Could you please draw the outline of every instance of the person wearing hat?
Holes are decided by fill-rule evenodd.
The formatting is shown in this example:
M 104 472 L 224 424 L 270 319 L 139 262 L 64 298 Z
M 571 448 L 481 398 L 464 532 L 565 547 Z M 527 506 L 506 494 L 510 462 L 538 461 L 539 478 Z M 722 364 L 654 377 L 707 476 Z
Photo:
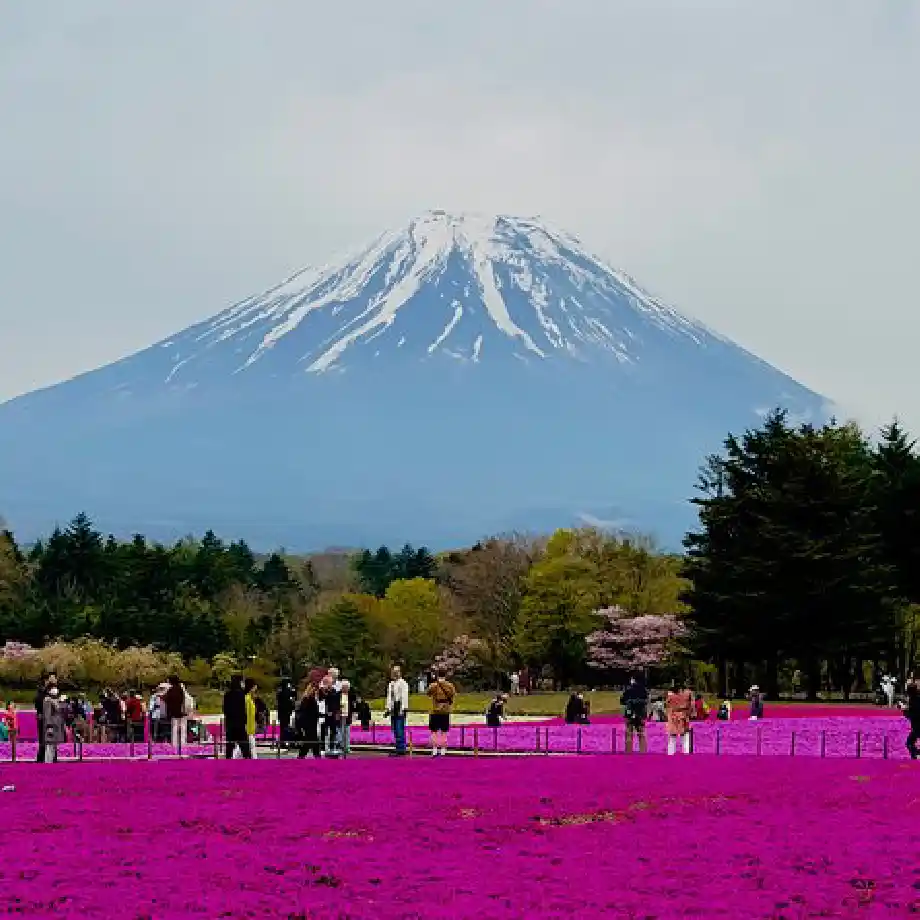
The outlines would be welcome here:
M 750 720 L 758 720 L 762 718 L 764 713 L 764 703 L 763 696 L 758 685 L 754 684 L 749 690 L 750 710 Z

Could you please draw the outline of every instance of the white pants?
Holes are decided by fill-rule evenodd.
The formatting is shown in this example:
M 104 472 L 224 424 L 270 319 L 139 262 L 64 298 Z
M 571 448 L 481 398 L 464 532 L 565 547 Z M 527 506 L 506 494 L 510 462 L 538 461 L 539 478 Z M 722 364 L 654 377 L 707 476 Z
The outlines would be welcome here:
M 184 716 L 183 718 L 175 718 L 171 719 L 171 739 L 172 745 L 177 751 L 181 745 L 185 745 L 187 740 L 187 720 Z
M 677 740 L 678 736 L 668 735 L 667 752 L 669 756 L 676 754 L 677 746 Z M 690 733 L 686 733 L 679 737 L 682 739 L 682 751 L 685 755 L 690 753 Z
M 45 744 L 45 762 L 50 763 L 55 762 L 57 755 L 57 750 L 58 746 L 55 744 Z
M 252 758 L 256 760 L 258 756 L 256 742 L 256 738 L 254 735 L 250 735 L 249 738 L 250 749 L 252 754 Z

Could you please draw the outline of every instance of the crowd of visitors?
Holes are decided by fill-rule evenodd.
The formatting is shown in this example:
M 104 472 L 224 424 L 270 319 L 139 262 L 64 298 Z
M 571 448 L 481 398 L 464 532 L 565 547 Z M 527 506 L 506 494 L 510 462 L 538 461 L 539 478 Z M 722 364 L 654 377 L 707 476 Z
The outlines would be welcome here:
M 149 738 L 154 742 L 169 743 L 179 752 L 184 744 L 205 741 L 204 725 L 194 719 L 196 702 L 176 674 L 154 689 L 145 704 L 141 691 L 118 693 L 105 688 L 94 705 L 81 692 L 70 696 L 62 692 L 53 672 L 41 680 L 34 701 L 38 744 L 37 761 L 57 761 L 59 746 L 68 741 L 124 742 Z M 312 671 L 300 695 L 290 679 L 282 678 L 276 694 L 280 747 L 296 749 L 299 757 L 347 757 L 351 749 L 351 725 L 356 722 L 369 731 L 372 717 L 370 706 L 334 667 Z M 651 720 L 666 723 L 668 755 L 691 753 L 693 721 L 732 719 L 732 702 L 724 699 L 714 711 L 684 680 L 662 695 L 651 695 L 638 678 L 632 677 L 620 696 L 626 725 L 625 750 L 647 751 L 646 723 Z M 226 757 L 257 757 L 256 738 L 267 730 L 270 714 L 254 679 L 236 675 L 223 698 L 223 725 Z M 430 708 L 428 725 L 433 757 L 445 757 L 457 691 L 442 669 L 424 677 Z M 410 706 L 409 686 L 399 666 L 394 666 L 386 689 L 385 714 L 392 728 L 394 757 L 408 754 L 407 722 Z M 911 674 L 903 701 L 898 703 L 912 726 L 906 744 L 912 758 L 920 758 L 920 684 Z M 590 725 L 590 700 L 580 691 L 572 691 L 565 708 L 564 720 L 571 725 Z M 19 722 L 15 704 L 0 702 L 0 742 L 18 734 Z M 497 729 L 505 720 L 506 693 L 497 691 L 484 711 L 486 726 Z M 748 692 L 750 720 L 764 718 L 764 695 L 755 683 Z M 521 673 L 509 674 L 512 693 L 529 692 L 521 688 Z
M 116 743 L 145 740 L 147 716 L 149 720 L 150 740 L 155 742 L 170 741 L 174 748 L 181 750 L 182 745 L 204 740 L 204 730 L 200 722 L 191 723 L 190 718 L 195 714 L 195 701 L 176 675 L 154 689 L 146 708 L 140 691 L 130 691 L 119 694 L 109 688 L 103 689 L 95 706 L 82 692 L 71 696 L 61 692 L 55 673 L 50 673 L 40 681 L 34 700 L 38 744 L 37 761 L 57 760 L 57 747 L 65 742 Z M 2 718 L 8 735 L 11 730 L 18 730 L 18 721 L 11 703 Z

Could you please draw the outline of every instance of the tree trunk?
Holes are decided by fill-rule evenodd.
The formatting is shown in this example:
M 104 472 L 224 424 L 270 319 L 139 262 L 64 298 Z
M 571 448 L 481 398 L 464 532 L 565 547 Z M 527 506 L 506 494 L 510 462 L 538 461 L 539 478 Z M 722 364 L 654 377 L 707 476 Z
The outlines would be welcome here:
M 809 656 L 806 660 L 805 672 L 806 672 L 807 691 L 806 700 L 816 702 L 821 685 L 821 671 L 820 662 L 814 656 Z
M 723 657 L 718 658 L 718 688 L 717 692 L 723 696 L 723 698 L 728 698 L 729 684 L 729 678 L 728 661 Z
M 766 663 L 765 692 L 767 699 L 775 700 L 779 699 L 778 674 L 779 665 L 778 660 L 778 655 L 772 652 L 768 657 Z

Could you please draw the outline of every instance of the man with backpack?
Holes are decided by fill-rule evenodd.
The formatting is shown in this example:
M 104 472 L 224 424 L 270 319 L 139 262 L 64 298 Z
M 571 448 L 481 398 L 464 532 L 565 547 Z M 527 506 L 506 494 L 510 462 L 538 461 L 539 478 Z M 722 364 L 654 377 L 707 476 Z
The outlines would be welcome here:
M 645 725 L 647 719 L 648 703 L 648 694 L 644 687 L 639 683 L 635 677 L 631 677 L 628 685 L 620 698 L 626 724 L 625 739 L 625 748 L 627 753 L 632 753 L 635 736 L 639 738 L 639 753 L 646 753 L 647 747 Z
M 444 756 L 447 752 L 447 741 L 450 728 L 450 717 L 456 694 L 455 686 L 445 679 L 444 669 L 439 669 L 427 692 L 432 701 L 432 710 L 429 720 L 429 729 L 431 733 L 432 756 Z

